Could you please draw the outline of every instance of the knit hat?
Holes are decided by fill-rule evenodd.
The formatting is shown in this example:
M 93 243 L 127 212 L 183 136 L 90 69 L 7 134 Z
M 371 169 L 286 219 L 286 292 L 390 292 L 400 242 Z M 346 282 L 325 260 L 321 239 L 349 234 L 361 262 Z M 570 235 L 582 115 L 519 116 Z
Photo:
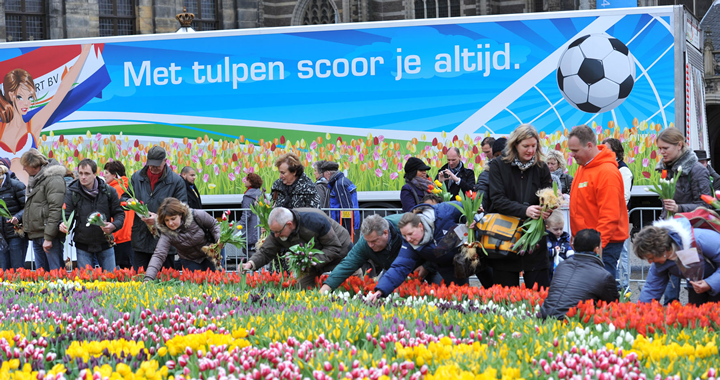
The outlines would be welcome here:
M 1 158 L 0 159 L 0 165 L 3 165 L 9 169 L 11 165 L 11 161 L 7 158 L 3 158 L 5 157 Z
M 410 157 L 405 164 L 404 169 L 405 175 L 403 176 L 407 179 L 411 179 L 414 178 L 418 170 L 427 171 L 432 168 L 426 164 L 420 159 L 416 157 Z
M 319 169 L 323 172 L 329 171 L 331 172 L 338 171 L 339 169 L 339 165 L 337 162 L 327 161 L 323 163 L 323 164 Z
M 153 146 L 149 151 L 147 155 L 147 165 L 152 166 L 164 166 L 166 159 L 166 150 L 159 146 Z

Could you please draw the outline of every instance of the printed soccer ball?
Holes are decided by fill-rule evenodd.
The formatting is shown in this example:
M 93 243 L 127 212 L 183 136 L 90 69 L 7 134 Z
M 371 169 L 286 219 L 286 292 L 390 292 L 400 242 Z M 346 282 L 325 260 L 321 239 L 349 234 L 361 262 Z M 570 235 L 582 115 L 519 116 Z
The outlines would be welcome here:
M 577 39 L 570 44 L 559 60 L 557 71 L 557 79 L 559 88 L 565 100 L 579 110 L 589 113 L 601 113 L 609 111 L 620 105 L 629 95 L 633 87 L 636 73 L 634 59 L 627 46 L 619 40 L 604 33 L 585 35 Z

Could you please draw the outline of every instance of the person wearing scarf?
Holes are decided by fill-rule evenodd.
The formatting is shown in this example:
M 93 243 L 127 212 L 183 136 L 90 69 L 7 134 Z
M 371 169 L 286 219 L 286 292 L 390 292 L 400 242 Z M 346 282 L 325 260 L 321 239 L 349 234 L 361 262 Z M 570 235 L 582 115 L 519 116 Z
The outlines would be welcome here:
M 548 167 L 542 160 L 539 135 L 535 128 L 527 123 L 516 128 L 509 137 L 502 158 L 491 160 L 489 182 L 490 212 L 524 219 L 529 218 L 536 219 L 549 217 L 551 212 L 542 213 L 536 193 L 541 189 L 552 187 L 552 179 Z M 529 289 L 535 285 L 548 287 L 550 282 L 549 263 L 546 238 L 542 238 L 536 250 L 523 256 L 513 253 L 505 257 L 487 260 L 493 271 L 493 283 L 505 286 L 519 286 L 519 273 L 523 271 L 525 284 Z
M 419 203 L 428 192 L 429 187 L 432 183 L 428 177 L 427 173 L 431 168 L 420 159 L 416 157 L 410 157 L 404 167 L 404 171 L 405 185 L 402 186 L 400 195 L 403 212 L 408 212 Z

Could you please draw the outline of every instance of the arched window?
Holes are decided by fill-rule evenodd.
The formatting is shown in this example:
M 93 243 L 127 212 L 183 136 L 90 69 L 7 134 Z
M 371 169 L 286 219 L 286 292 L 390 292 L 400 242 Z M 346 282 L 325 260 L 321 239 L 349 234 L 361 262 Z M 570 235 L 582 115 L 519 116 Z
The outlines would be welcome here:
M 6 28 L 7 38 L 8 41 L 27 41 L 38 40 L 47 38 L 47 23 L 45 1 L 41 0 L 6 0 L 5 5 Z
M 197 31 L 218 30 L 218 0 L 184 0 L 184 5 L 189 13 L 193 13 L 195 17 L 192 23 L 192 28 Z
M 136 33 L 135 26 L 135 11 L 134 0 L 99 0 L 99 36 L 131 35 Z
M 331 4 L 330 0 L 309 0 L 302 14 L 301 23 L 303 25 L 328 24 L 336 22 L 336 14 L 335 7 Z
M 460 0 L 415 0 L 415 18 L 418 19 L 442 17 L 456 17 L 460 16 Z

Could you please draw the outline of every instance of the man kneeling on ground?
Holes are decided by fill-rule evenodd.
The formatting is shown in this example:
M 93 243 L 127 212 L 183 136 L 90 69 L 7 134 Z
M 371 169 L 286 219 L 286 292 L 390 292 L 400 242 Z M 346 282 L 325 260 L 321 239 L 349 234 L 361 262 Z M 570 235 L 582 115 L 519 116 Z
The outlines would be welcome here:
M 268 218 L 270 234 L 261 247 L 243 266 L 243 270 L 253 270 L 258 269 L 271 262 L 283 251 L 297 244 L 308 244 L 314 237 L 314 248 L 323 252 L 316 256 L 321 262 L 304 277 L 297 280 L 300 288 L 304 289 L 315 285 L 315 279 L 323 273 L 334 269 L 345 257 L 352 247 L 352 242 L 348 231 L 322 211 L 314 208 L 302 208 L 290 209 L 278 207 L 271 212 Z
M 602 242 L 600 233 L 592 229 L 583 229 L 576 234 L 573 244 L 575 255 L 568 258 L 557 266 L 550 286 L 548 291 L 548 295 L 541 308 L 541 314 L 543 318 L 552 317 L 563 319 L 570 308 L 577 306 L 579 302 L 587 300 L 612 302 L 618 300 L 619 296 L 614 276 L 605 270 L 602 258 Z

